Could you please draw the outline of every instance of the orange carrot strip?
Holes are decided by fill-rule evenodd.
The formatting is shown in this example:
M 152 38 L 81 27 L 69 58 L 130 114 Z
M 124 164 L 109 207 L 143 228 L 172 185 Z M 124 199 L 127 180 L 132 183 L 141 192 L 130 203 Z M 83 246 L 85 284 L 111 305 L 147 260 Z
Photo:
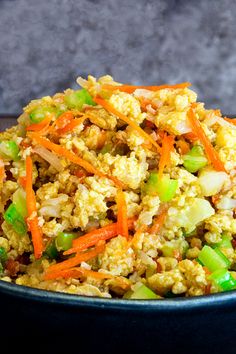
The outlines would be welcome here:
M 49 126 L 50 123 L 52 119 L 52 116 L 47 116 L 44 120 L 39 123 L 35 123 L 28 126 L 27 126 L 26 130 L 29 131 L 42 131 L 40 130 L 44 129 Z
M 25 187 L 26 193 L 26 200 L 28 216 L 27 221 L 32 237 L 32 241 L 34 249 L 34 254 L 36 259 L 40 258 L 44 249 L 43 242 L 42 232 L 38 224 L 37 210 L 36 205 L 36 201 L 34 192 L 32 184 L 32 179 L 33 165 L 32 160 L 30 156 L 26 156 L 26 183 Z
M 214 195 L 211 197 L 212 202 L 214 205 L 218 203 L 217 202 L 221 199 L 220 198 L 218 194 Z
M 114 181 L 113 177 L 111 177 L 108 175 L 104 174 L 91 165 L 90 163 L 74 154 L 74 153 L 59 145 L 54 143 L 47 139 L 35 133 L 29 133 L 28 135 L 39 144 L 55 153 L 60 156 L 64 156 L 66 158 L 70 161 L 82 167 L 88 172 L 99 176 L 100 177 L 105 177 L 110 179 Z M 124 185 L 123 183 L 117 180 L 117 184 L 119 187 L 123 187 Z
M 160 159 L 159 164 L 159 177 L 161 178 L 162 175 L 165 167 L 169 165 L 170 162 L 171 152 L 174 148 L 174 139 L 173 137 L 169 135 L 169 137 L 165 132 L 162 142 L 162 146 Z
M 115 277 L 113 276 L 105 273 L 99 272 L 94 271 L 85 269 L 81 267 L 75 267 L 73 268 L 62 270 L 46 273 L 44 277 L 45 280 L 50 280 L 60 278 L 66 278 L 64 279 L 72 278 L 91 277 L 102 280 L 103 279 L 107 279 Z
M 67 111 L 63 113 L 54 121 L 54 124 L 53 124 L 56 129 L 62 129 L 74 119 L 74 115 L 71 111 Z
M 125 195 L 123 191 L 121 190 L 119 190 L 117 194 L 117 207 L 118 211 L 117 216 L 117 228 L 118 234 L 127 238 L 128 238 L 129 235 L 128 230 L 127 208 L 126 200 L 125 199 Z
M 83 123 L 86 118 L 87 118 L 85 114 L 83 117 L 71 120 L 71 121 L 62 128 L 57 131 L 58 134 L 64 134 L 68 132 L 73 130 L 76 127 L 82 123 Z
M 90 247 L 95 245 L 98 241 L 102 240 L 105 241 L 114 237 L 118 235 L 117 223 L 113 223 L 106 226 L 90 232 L 73 240 L 72 244 L 72 248 L 71 248 L 63 253 L 65 255 L 69 255 L 86 249 Z M 128 229 L 132 229 L 134 225 L 134 219 L 128 219 Z
M 26 185 L 26 176 L 20 176 L 18 182 L 19 180 L 19 184 L 25 189 Z
M 145 224 L 141 225 L 139 229 L 135 232 L 131 241 L 131 242 L 134 246 L 138 241 L 141 234 L 147 231 L 148 228 L 147 225 L 143 225 Z
M 155 234 L 159 232 L 159 231 L 163 225 L 167 215 L 167 211 L 166 208 L 163 212 L 154 219 L 153 224 L 150 229 L 149 231 L 151 234 Z
M 135 129 L 140 135 L 152 143 L 156 148 L 159 153 L 161 150 L 160 146 L 159 146 L 153 138 L 149 135 L 138 125 L 131 119 L 125 115 L 121 113 L 117 110 L 107 101 L 101 98 L 95 97 L 94 100 L 95 102 L 105 108 L 106 110 L 115 115 L 124 121 L 129 125 Z
M 223 119 L 230 123 L 234 125 L 236 125 L 236 118 L 232 118 L 224 117 Z
M 198 136 L 199 140 L 201 141 L 204 146 L 207 157 L 209 161 L 217 171 L 222 171 L 226 172 L 223 162 L 220 159 L 217 152 L 212 145 L 205 133 L 201 125 L 199 120 L 198 120 L 194 111 L 191 107 L 188 111 L 188 118 L 192 128 L 194 134 Z
M 105 89 L 113 91 L 118 90 L 123 92 L 132 93 L 137 89 L 144 89 L 153 91 L 157 91 L 163 89 L 169 88 L 170 89 L 176 89 L 185 88 L 191 86 L 191 83 L 187 82 L 185 82 L 181 83 L 172 85 L 168 84 L 155 86 L 146 86 L 140 85 L 142 86 L 128 85 L 121 85 L 119 86 L 107 84 L 102 85 L 102 88 Z
M 79 253 L 77 254 L 73 257 L 59 263 L 51 265 L 48 269 L 47 268 L 46 274 L 52 272 L 68 269 L 76 266 L 82 262 L 85 262 L 95 257 L 100 253 L 104 251 L 105 247 L 105 242 L 101 242 L 103 243 L 98 244 L 94 249 L 83 253 Z
M 4 163 L 0 158 L 0 183 L 2 183 L 5 177 L 5 172 Z
M 186 133 L 182 135 L 184 138 L 192 142 L 193 142 L 199 139 L 197 135 L 192 132 L 188 132 L 190 133 Z

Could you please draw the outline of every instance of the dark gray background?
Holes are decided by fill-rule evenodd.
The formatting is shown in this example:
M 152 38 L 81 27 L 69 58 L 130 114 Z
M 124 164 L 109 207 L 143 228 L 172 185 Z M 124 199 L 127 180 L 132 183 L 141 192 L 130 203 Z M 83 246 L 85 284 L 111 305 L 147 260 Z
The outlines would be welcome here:
M 197 91 L 199 100 L 204 101 L 209 108 L 219 108 L 226 114 L 236 114 L 236 102 L 235 98 L 236 86 L 236 1 L 230 0 L 178 0 L 61 0 L 0 0 L 0 113 L 20 113 L 22 108 L 29 100 L 45 95 L 49 95 L 69 87 L 77 87 L 75 80 L 79 76 L 112 74 L 116 81 L 144 84 L 176 83 L 182 81 L 191 81 L 193 89 Z

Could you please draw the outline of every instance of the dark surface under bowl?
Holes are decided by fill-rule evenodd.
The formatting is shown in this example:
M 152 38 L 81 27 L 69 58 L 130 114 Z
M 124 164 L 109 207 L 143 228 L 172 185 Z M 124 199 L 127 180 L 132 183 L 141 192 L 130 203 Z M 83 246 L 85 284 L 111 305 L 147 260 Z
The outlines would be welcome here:
M 160 300 L 126 300 L 93 298 L 39 290 L 0 281 L 1 327 L 0 334 L 9 349 L 26 352 L 59 353 L 155 353 L 212 353 L 216 354 L 221 353 L 231 354 L 236 353 L 235 341 L 236 337 L 236 291 L 191 298 L 179 298 Z M 13 116 L 5 119 L 0 117 L 0 131 L 14 124 L 15 120 Z M 33 344 L 29 345 L 30 338 Z

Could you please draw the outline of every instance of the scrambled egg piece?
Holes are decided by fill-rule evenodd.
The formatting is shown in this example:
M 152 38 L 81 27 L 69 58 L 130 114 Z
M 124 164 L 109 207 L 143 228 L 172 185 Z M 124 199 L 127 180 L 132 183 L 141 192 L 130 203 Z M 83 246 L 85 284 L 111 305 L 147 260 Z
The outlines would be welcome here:
M 220 126 L 217 130 L 216 144 L 220 147 L 224 147 L 236 149 L 236 129 L 232 129 L 227 127 L 224 127 Z
M 22 235 L 20 235 L 13 230 L 11 226 L 4 221 L 2 224 L 2 228 L 4 235 L 8 241 L 9 249 L 9 247 L 14 250 L 17 251 L 17 254 L 21 255 L 25 252 L 32 252 L 33 250 L 32 244 L 28 234 Z
M 206 275 L 204 270 L 199 263 L 194 263 L 190 260 L 186 259 L 178 263 L 178 267 L 169 271 L 166 271 L 152 275 L 148 280 L 148 283 L 153 290 L 162 295 L 170 291 L 175 294 L 179 294 L 186 293 L 187 296 L 192 296 L 203 295 L 205 292 L 205 288 L 208 283 L 206 279 Z
M 74 228 L 78 228 L 79 227 L 83 230 L 89 222 L 89 218 L 91 217 L 98 220 L 102 213 L 106 213 L 107 209 L 108 209 L 103 195 L 93 190 L 89 190 L 85 185 L 79 184 L 76 192 L 74 198 L 75 208 L 71 217 L 70 220 Z
M 146 114 L 145 113 L 141 113 L 140 105 L 137 99 L 129 94 L 124 92 L 118 92 L 120 93 L 115 93 L 110 97 L 109 101 L 115 109 L 134 120 L 135 120 L 136 123 L 141 124 L 145 118 Z
M 117 118 L 113 115 L 109 114 L 105 109 L 101 108 L 100 109 L 96 109 L 92 110 L 89 111 L 89 120 L 93 123 L 97 125 L 99 127 L 106 130 L 114 130 L 117 124 Z
M 137 225 L 136 227 L 138 228 L 142 226 L 143 225 L 150 225 L 152 222 L 153 216 L 157 215 L 158 210 L 160 205 L 160 200 L 158 196 L 151 196 L 147 195 L 143 197 L 141 204 L 141 208 L 142 208 L 138 218 Z
M 121 236 L 117 236 L 119 237 L 114 238 L 107 243 L 105 250 L 102 255 L 98 255 L 99 259 L 100 268 L 108 271 L 114 275 L 119 275 L 126 276 L 133 271 L 134 263 L 134 252 L 131 247 L 130 247 L 126 238 Z

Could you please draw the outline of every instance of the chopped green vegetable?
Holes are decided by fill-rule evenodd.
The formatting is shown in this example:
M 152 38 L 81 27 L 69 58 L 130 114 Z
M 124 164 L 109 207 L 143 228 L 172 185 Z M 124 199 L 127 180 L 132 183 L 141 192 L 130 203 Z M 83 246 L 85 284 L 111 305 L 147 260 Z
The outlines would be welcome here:
M 227 249 L 231 248 L 232 249 L 233 247 L 231 241 L 231 237 L 227 235 L 223 234 L 222 237 L 221 241 L 220 242 L 216 244 L 214 248 L 216 247 L 220 249 L 225 249 L 223 248 Z
M 162 250 L 162 253 L 164 257 L 173 257 L 175 248 L 175 245 L 170 243 L 170 241 L 168 245 L 168 242 L 166 242 L 163 246 L 161 250 Z
M 19 160 L 19 148 L 15 141 L 11 140 L 7 141 L 2 141 L 0 144 L 0 156 L 3 158 L 15 161 Z
M 208 161 L 206 157 L 205 158 L 203 150 L 200 145 L 195 145 L 188 153 L 183 156 L 183 160 L 184 162 L 183 164 L 185 168 L 188 172 L 194 173 L 198 171 L 200 169 L 207 165 Z
M 136 291 L 130 292 L 129 293 L 129 299 L 155 299 L 162 298 L 153 292 L 153 291 L 143 284 L 142 285 L 135 290 Z
M 110 143 L 108 143 L 104 145 L 100 151 L 101 154 L 105 154 L 111 152 L 112 148 L 112 144 Z
M 55 240 L 53 239 L 54 240 L 50 240 L 46 247 L 44 254 L 50 258 L 51 259 L 56 259 L 58 256 L 58 251 L 56 247 Z
M 228 259 L 220 249 L 220 248 L 217 247 L 213 250 L 226 262 L 224 263 L 228 266 L 226 267 L 229 268 L 231 264 L 230 260 Z
M 58 251 L 65 251 L 72 247 L 72 242 L 77 236 L 78 238 L 78 234 L 74 233 L 70 233 L 60 232 L 57 236 L 55 240 L 56 247 Z
M 211 280 L 212 280 L 215 285 L 219 287 L 219 289 L 223 291 L 227 291 L 231 290 L 236 289 L 236 281 L 228 270 L 224 269 L 219 269 L 215 271 L 207 278 Z
M 18 212 L 22 215 L 23 219 L 24 218 L 28 215 L 27 211 L 26 200 L 26 192 L 22 189 L 24 188 L 19 188 L 14 192 L 12 200 L 16 207 Z
M 170 178 L 164 174 L 160 179 L 157 172 L 151 172 L 149 178 L 144 187 L 144 192 L 149 195 L 158 195 L 162 203 L 163 202 L 167 202 L 171 200 L 174 196 L 176 192 L 178 185 L 178 181 Z
M 80 109 L 82 108 L 84 104 L 91 105 L 93 106 L 96 105 L 88 91 L 86 89 L 82 89 L 73 92 L 67 95 L 65 95 L 65 102 L 69 109 L 70 108 L 75 108 Z
M 56 109 L 52 107 L 48 106 L 45 106 L 41 107 L 36 107 L 30 114 L 30 119 L 32 123 L 39 123 L 45 119 L 47 115 L 48 115 L 52 113 L 56 113 Z
M 7 260 L 8 256 L 7 257 L 7 253 L 4 247 L 0 247 L 0 262 L 3 266 Z
M 18 210 L 15 204 L 13 203 L 11 204 L 10 204 L 8 208 L 5 212 L 4 214 L 4 218 L 8 224 L 10 224 L 13 228 L 18 234 L 22 235 L 27 233 L 27 227 L 26 223 L 24 219 Z
M 198 256 L 198 258 L 203 264 L 205 266 L 212 272 L 222 268 L 226 269 L 230 266 L 230 262 L 227 257 L 224 256 L 220 250 L 217 250 L 205 245 L 200 252 Z

